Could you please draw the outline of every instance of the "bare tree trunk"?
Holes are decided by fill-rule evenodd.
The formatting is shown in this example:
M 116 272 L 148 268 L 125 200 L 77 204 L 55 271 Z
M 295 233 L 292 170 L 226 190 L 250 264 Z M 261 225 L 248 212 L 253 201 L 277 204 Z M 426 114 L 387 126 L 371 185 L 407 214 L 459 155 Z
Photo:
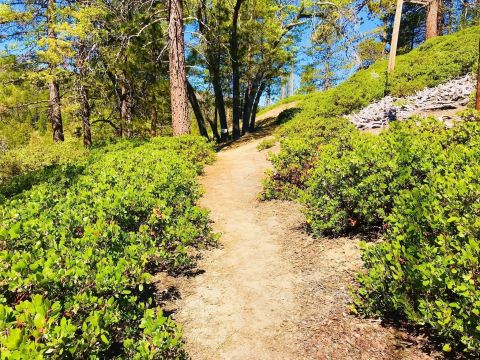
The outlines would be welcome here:
M 294 94 L 294 64 L 293 61 L 291 65 L 290 78 L 290 96 L 293 96 Z
M 151 137 L 155 137 L 157 136 L 157 132 L 158 116 L 156 100 L 154 96 L 153 96 L 152 100 L 150 116 L 151 124 L 150 133 Z
M 240 119 L 241 115 L 240 92 L 240 67 L 238 55 L 238 41 L 237 37 L 238 23 L 240 8 L 244 0 L 236 0 L 233 14 L 232 23 L 230 43 L 230 54 L 232 61 L 232 87 L 233 105 L 232 134 L 234 139 L 240 138 Z
M 437 27 L 438 18 L 439 0 L 434 0 L 430 2 L 430 3 L 427 10 L 426 27 L 426 40 L 433 38 L 437 36 L 438 36 L 438 25 Z
M 125 135 L 127 137 L 131 137 L 132 113 L 130 97 L 129 90 L 126 83 L 126 79 L 124 75 L 124 79 L 120 83 L 120 113 L 121 121 L 122 135 Z
M 211 68 L 212 76 L 212 83 L 214 92 L 215 100 L 215 106 L 218 111 L 218 115 L 220 119 L 221 135 L 221 141 L 223 142 L 228 139 L 228 126 L 227 117 L 224 98 L 223 93 L 219 71 L 219 67 L 214 66 Z
M 286 95 L 286 88 L 284 79 L 282 77 L 281 82 L 282 80 L 281 85 L 281 98 L 284 99 L 285 99 Z
M 250 122 L 250 132 L 251 132 L 255 131 L 256 121 L 256 114 L 258 110 L 258 107 L 260 99 L 266 87 L 266 83 L 264 81 L 260 86 L 259 90 L 257 92 L 253 106 Z
M 91 112 L 91 108 L 89 102 L 88 90 L 82 83 L 80 86 L 80 91 L 81 103 L 80 110 L 82 122 L 83 142 L 85 147 L 90 147 L 92 144 L 91 127 L 90 120 Z
M 392 73 L 395 67 L 395 63 L 397 48 L 399 32 L 400 27 L 402 10 L 403 6 L 403 0 L 397 0 L 396 8 L 393 27 L 391 43 L 390 50 L 388 68 L 387 72 Z
M 330 44 L 327 44 L 325 60 L 325 70 L 324 79 L 323 90 L 328 90 L 331 86 L 330 66 L 331 60 L 331 48 Z
M 214 137 L 217 143 L 221 141 L 220 134 L 219 136 L 218 129 L 218 113 L 216 107 L 214 110 L 214 121 L 208 120 Z
M 51 78 L 49 84 L 49 111 L 52 127 L 53 138 L 54 142 L 64 141 L 63 126 L 61 110 L 61 102 L 59 85 L 55 75 L 55 64 L 49 64 Z M 47 36 L 52 43 L 56 37 L 54 26 L 55 0 L 48 0 L 47 5 L 46 18 L 47 16 Z
M 190 133 L 190 124 L 188 108 L 187 86 L 185 62 L 184 43 L 183 16 L 183 0 L 169 0 L 168 4 L 169 16 L 168 34 L 169 42 L 169 67 L 170 89 L 171 104 L 172 124 L 173 134 L 176 136 Z
M 187 85 L 188 95 L 194 114 L 196 118 L 199 130 L 201 135 L 209 139 L 208 132 L 205 125 L 205 121 L 197 98 L 193 86 L 187 80 Z
M 249 79 L 247 82 L 245 91 L 244 95 L 242 121 L 242 133 L 244 134 L 248 133 L 249 129 L 249 124 L 251 107 L 253 102 L 252 98 L 253 92 L 251 80 Z
M 271 104 L 271 86 L 270 82 L 268 83 L 267 92 L 266 103 L 266 107 L 269 107 Z

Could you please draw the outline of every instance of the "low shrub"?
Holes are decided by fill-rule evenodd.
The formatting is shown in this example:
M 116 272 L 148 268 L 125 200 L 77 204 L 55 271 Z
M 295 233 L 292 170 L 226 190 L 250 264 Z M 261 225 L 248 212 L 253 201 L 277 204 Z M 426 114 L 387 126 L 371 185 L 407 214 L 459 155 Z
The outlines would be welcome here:
M 261 141 L 257 146 L 257 150 L 261 151 L 264 150 L 271 148 L 276 145 L 276 139 L 274 138 L 269 138 Z
M 279 153 L 271 155 L 270 159 L 274 166 L 274 170 L 269 172 L 264 184 L 261 196 L 263 200 L 276 198 L 285 199 L 293 199 L 298 197 L 301 191 L 305 189 L 305 184 L 315 166 L 319 153 L 324 145 L 334 142 L 339 143 L 343 143 L 357 132 L 353 125 L 343 118 L 314 118 L 310 119 L 295 120 L 284 125 L 276 135 L 280 138 L 281 150 Z
M 419 185 L 412 189 L 403 191 L 395 198 L 393 212 L 388 218 L 388 229 L 385 242 L 364 247 L 363 258 L 366 271 L 358 275 L 359 286 L 355 298 L 355 304 L 358 311 L 368 315 L 401 316 L 416 324 L 427 326 L 430 330 L 443 339 L 445 351 L 455 350 L 480 355 L 480 221 L 480 184 L 478 176 L 480 172 L 480 123 L 468 123 L 448 131 L 444 142 L 445 150 L 438 154 L 439 160 Z
M 89 164 L 70 186 L 58 188 L 56 184 L 42 183 L 1 205 L 2 222 L 0 226 L 0 352 L 3 358 L 65 358 L 73 355 L 77 358 L 174 358 L 181 355 L 181 334 L 176 325 L 157 308 L 150 279 L 150 271 L 170 271 L 189 265 L 188 249 L 212 240 L 207 212 L 195 206 L 200 194 L 195 178 L 203 165 L 213 158 L 212 148 L 199 138 L 184 137 L 180 138 L 159 138 L 142 144 L 121 142 L 94 152 Z
M 434 119 L 419 120 L 413 119 L 408 121 L 393 123 L 390 128 L 379 135 L 372 135 L 367 133 L 359 134 L 321 148 L 317 156 L 314 169 L 309 174 L 302 200 L 306 206 L 307 221 L 315 234 L 339 234 L 351 229 L 370 227 L 379 227 L 385 224 L 385 219 L 391 212 L 395 198 L 403 189 L 411 189 L 422 183 L 427 175 L 441 160 L 441 154 L 444 148 L 444 135 L 445 129 L 443 123 Z

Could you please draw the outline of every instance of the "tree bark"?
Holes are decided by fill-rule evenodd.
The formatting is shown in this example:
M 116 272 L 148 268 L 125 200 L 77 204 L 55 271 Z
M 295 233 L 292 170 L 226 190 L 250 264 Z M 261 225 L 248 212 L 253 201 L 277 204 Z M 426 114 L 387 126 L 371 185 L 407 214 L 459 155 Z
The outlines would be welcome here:
M 208 132 L 205 125 L 205 121 L 197 98 L 193 86 L 187 80 L 187 87 L 188 95 L 195 117 L 197 121 L 198 127 L 201 135 L 209 139 Z
M 232 83 L 233 111 L 232 128 L 233 138 L 236 139 L 240 137 L 240 118 L 241 114 L 240 93 L 240 67 L 238 55 L 238 42 L 237 35 L 238 25 L 238 21 L 240 10 L 243 0 L 236 0 L 233 15 L 230 42 L 230 54 L 232 61 Z
M 157 135 L 158 114 L 157 110 L 157 106 L 155 97 L 153 97 L 151 107 L 150 117 L 151 123 L 150 133 L 151 137 L 156 137 Z
M 228 125 L 225 104 L 221 82 L 220 73 L 219 75 L 220 70 L 218 62 L 217 65 L 213 65 L 209 67 L 209 71 L 211 71 L 212 79 L 212 83 L 214 92 L 215 102 L 215 106 L 218 111 L 218 115 L 220 120 L 221 134 L 221 141 L 223 142 L 227 140 L 229 135 L 228 132 Z
M 53 138 L 54 142 L 64 141 L 63 124 L 61 110 L 61 99 L 60 95 L 59 84 L 56 78 L 55 71 L 56 65 L 50 62 L 49 66 L 50 70 L 49 93 L 49 111 L 52 127 Z M 46 12 L 47 24 L 47 36 L 52 43 L 56 39 L 56 34 L 54 28 L 55 4 L 55 0 L 48 0 Z
M 169 70 L 170 86 L 171 108 L 173 136 L 176 136 L 190 133 L 190 122 L 189 118 L 186 73 L 185 63 L 184 42 L 183 15 L 183 0 L 169 0 L 168 4 L 169 16 L 168 34 L 169 40 Z
M 438 18 L 439 0 L 434 0 L 430 2 L 430 3 L 427 10 L 426 27 L 426 40 L 436 37 L 438 34 Z
M 209 123 L 212 130 L 212 132 L 216 142 L 219 143 L 221 140 L 220 136 L 218 132 L 218 112 L 216 108 L 214 110 L 214 120 L 208 120 Z
M 89 102 L 89 97 L 87 88 L 82 84 L 80 86 L 80 93 L 81 101 L 80 110 L 82 122 L 83 139 L 83 143 L 85 147 L 89 147 L 92 145 L 91 124 L 90 125 L 91 108 Z
M 127 137 L 131 137 L 131 130 L 132 116 L 130 96 L 126 80 L 124 75 L 124 79 L 120 83 L 120 111 L 122 134 Z
M 251 132 L 255 131 L 256 121 L 256 114 L 258 110 L 258 107 L 260 99 L 266 87 L 266 83 L 264 81 L 260 86 L 255 98 L 251 115 L 250 123 L 249 128 L 250 126 L 250 132 Z
M 253 101 L 252 96 L 255 96 L 254 93 L 251 80 L 248 80 L 246 86 L 244 94 L 243 106 L 242 121 L 242 133 L 245 134 L 249 132 L 249 124 L 251 109 L 253 105 Z

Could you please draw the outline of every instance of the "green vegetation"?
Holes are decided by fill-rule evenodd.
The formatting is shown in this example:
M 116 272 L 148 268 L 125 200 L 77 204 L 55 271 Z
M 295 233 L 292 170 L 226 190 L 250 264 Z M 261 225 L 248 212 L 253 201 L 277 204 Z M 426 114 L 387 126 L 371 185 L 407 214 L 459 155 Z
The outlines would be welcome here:
M 433 39 L 409 53 L 399 57 L 395 73 L 387 81 L 384 61 L 378 62 L 368 69 L 360 71 L 344 83 L 333 89 L 311 95 L 297 106 L 301 109 L 276 133 L 281 142 L 281 151 L 272 157 L 274 168 L 264 183 L 264 199 L 277 198 L 298 199 L 304 204 L 309 227 L 315 235 L 334 235 L 375 230 L 384 235 L 384 241 L 364 246 L 365 271 L 357 275 L 358 287 L 354 295 L 355 310 L 360 314 L 390 317 L 398 316 L 425 327 L 443 341 L 445 351 L 457 350 L 480 355 L 480 293 L 479 286 L 480 231 L 479 214 L 480 184 L 478 180 L 480 169 L 480 115 L 471 109 L 463 114 L 464 121 L 449 129 L 436 119 L 414 119 L 393 124 L 379 135 L 361 133 L 345 119 L 337 116 L 354 111 L 387 94 L 399 96 L 461 76 L 476 69 L 479 27 L 474 27 L 453 35 Z
M 62 358 L 73 356 L 77 358 L 174 358 L 182 355 L 181 334 L 177 326 L 157 308 L 150 278 L 153 271 L 177 271 L 190 264 L 189 249 L 212 241 L 207 212 L 197 207 L 196 203 L 200 195 L 196 179 L 204 164 L 212 160 L 213 153 L 210 145 L 196 137 L 158 138 L 145 142 L 121 142 L 95 150 L 83 161 L 89 165 L 79 170 L 63 187 L 48 182 L 42 182 L 6 201 L 0 207 L 2 222 L 0 226 L 0 351 L 2 359 L 51 357 Z

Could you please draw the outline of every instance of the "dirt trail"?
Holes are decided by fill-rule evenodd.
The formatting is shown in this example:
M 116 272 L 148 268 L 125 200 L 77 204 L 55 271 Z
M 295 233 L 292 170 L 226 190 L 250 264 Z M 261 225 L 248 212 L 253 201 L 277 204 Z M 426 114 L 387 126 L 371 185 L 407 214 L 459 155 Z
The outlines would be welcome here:
M 358 241 L 354 239 L 311 239 L 301 228 L 304 220 L 297 204 L 282 201 L 261 202 L 257 199 L 265 169 L 270 166 L 265 151 L 260 152 L 256 149 L 259 139 L 234 148 L 221 150 L 215 163 L 207 168 L 201 180 L 206 192 L 201 205 L 210 208 L 215 230 L 221 233 L 220 247 L 206 252 L 198 265 L 201 274 L 190 278 L 176 279 L 175 284 L 182 296 L 173 303 L 178 310 L 173 317 L 183 325 L 186 348 L 192 359 L 417 359 L 429 358 L 421 352 L 422 341 L 395 329 L 381 326 L 378 322 L 359 319 L 348 314 L 348 290 L 355 272 L 360 266 Z

